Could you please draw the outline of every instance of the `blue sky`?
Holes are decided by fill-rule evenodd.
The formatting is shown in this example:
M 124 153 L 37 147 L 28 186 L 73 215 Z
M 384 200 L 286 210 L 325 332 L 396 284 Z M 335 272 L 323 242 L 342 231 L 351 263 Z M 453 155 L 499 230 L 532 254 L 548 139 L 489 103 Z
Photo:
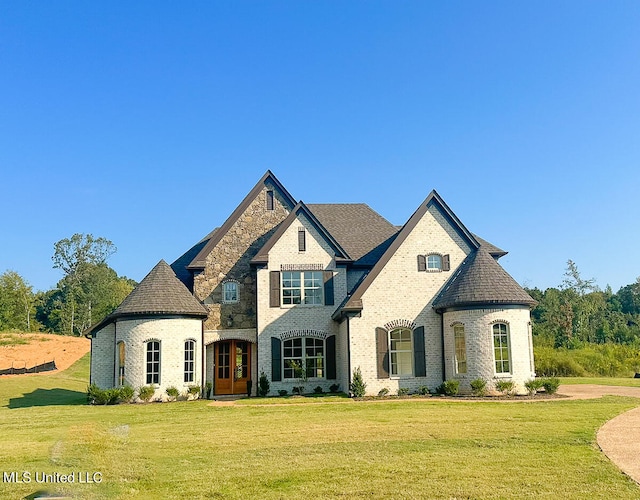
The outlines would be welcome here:
M 520 284 L 544 288 L 560 284 L 568 258 L 576 262 L 583 276 L 617 289 L 638 277 L 640 157 L 640 3 L 635 1 L 593 2 L 570 2 L 268 2 L 0 2 L 0 169 L 3 189 L 0 198 L 0 270 L 15 270 L 40 291 L 54 287 L 61 274 L 52 268 L 53 243 L 77 232 L 107 237 L 119 248 L 109 263 L 119 273 L 139 281 L 162 258 L 170 262 L 224 220 L 267 169 L 271 169 L 295 197 L 309 203 L 365 202 L 395 224 L 403 224 L 434 187 L 470 230 L 510 252 L 501 262 Z

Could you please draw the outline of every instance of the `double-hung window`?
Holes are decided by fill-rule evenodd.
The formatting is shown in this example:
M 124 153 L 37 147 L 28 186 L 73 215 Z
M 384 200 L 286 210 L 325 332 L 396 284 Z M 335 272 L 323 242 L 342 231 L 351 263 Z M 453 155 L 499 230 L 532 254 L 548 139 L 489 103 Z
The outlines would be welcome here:
M 159 384 L 160 378 L 160 341 L 148 341 L 146 347 L 146 384 Z
M 195 341 L 191 340 L 187 340 L 184 345 L 184 383 L 190 383 L 194 382 L 195 368 Z
M 282 271 L 282 305 L 289 305 L 303 304 L 307 305 L 322 305 L 323 301 L 323 275 L 322 271 Z
M 495 363 L 495 374 L 506 374 L 510 373 L 509 333 L 507 324 L 503 323 L 497 323 L 493 325 L 493 339 Z
M 405 328 L 394 329 L 389 333 L 390 343 L 389 353 L 390 357 L 390 372 L 392 376 L 398 376 L 413 375 L 413 360 L 412 337 L 412 331 Z
M 302 337 L 285 340 L 283 346 L 284 378 L 289 379 L 300 378 L 305 373 L 307 378 L 323 378 L 325 375 L 325 363 L 324 359 L 325 351 L 324 339 L 311 337 Z
M 455 374 L 467 374 L 467 368 L 466 342 L 464 326 L 460 324 L 454 326 L 455 359 Z
M 237 303 L 239 300 L 238 283 L 234 281 L 227 281 L 223 283 L 223 303 Z

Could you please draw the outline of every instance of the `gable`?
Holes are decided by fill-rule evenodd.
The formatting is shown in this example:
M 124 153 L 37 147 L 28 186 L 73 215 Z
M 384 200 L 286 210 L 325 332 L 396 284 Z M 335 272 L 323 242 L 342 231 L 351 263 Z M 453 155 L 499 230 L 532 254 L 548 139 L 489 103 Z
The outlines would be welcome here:
M 385 269 L 392 269 L 392 272 L 411 273 L 412 268 L 417 268 L 417 256 L 432 253 L 438 253 L 445 255 L 442 250 L 449 249 L 456 255 L 451 257 L 451 269 L 455 269 L 471 251 L 479 248 L 480 244 L 434 190 L 430 194 L 404 225 L 388 248 L 369 273 L 356 288 L 351 296 L 345 303 L 342 308 L 345 312 L 363 309 L 363 297 L 368 289 Z M 341 316 L 341 310 L 337 310 L 335 317 Z M 427 297 L 426 300 L 430 300 L 434 297 Z

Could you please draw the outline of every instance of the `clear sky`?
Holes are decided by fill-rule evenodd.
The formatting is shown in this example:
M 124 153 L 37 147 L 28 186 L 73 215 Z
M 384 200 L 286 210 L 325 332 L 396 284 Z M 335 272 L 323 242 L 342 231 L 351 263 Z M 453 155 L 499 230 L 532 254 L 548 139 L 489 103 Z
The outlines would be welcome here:
M 52 267 L 53 243 L 77 232 L 107 237 L 119 248 L 108 263 L 119 273 L 139 281 L 162 258 L 171 262 L 227 217 L 267 169 L 271 169 L 296 199 L 311 203 L 364 201 L 394 224 L 403 224 L 434 187 L 470 230 L 510 252 L 501 262 L 520 284 L 543 288 L 560 285 L 568 258 L 576 262 L 583 276 L 617 289 L 640 276 L 640 202 L 640 1 L 439 2 L 433 1 L 211 2 L 42 2 L 0 1 L 0 271 L 16 270 L 38 291 L 53 288 L 62 275 Z

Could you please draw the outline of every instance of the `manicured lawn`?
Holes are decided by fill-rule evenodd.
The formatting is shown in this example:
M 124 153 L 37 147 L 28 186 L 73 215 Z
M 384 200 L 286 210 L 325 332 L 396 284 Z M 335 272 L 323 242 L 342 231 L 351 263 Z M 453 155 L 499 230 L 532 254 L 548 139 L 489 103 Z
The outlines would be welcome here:
M 356 402 L 338 398 L 335 404 L 209 406 L 207 401 L 99 407 L 83 405 L 88 360 L 84 358 L 69 371 L 56 375 L 0 379 L 0 462 L 3 472 L 24 471 L 53 473 L 102 472 L 101 484 L 31 484 L 0 483 L 0 498 L 20 498 L 40 490 L 75 493 L 83 498 L 356 498 L 360 497 L 455 498 L 640 498 L 640 488 L 617 470 L 595 446 L 595 432 L 604 421 L 639 404 L 636 399 L 615 397 L 583 401 L 544 401 L 532 403 L 455 403 L 432 399 L 396 402 Z
M 640 387 L 640 379 L 632 378 L 598 377 L 560 377 L 561 383 L 564 384 L 592 384 L 612 386 L 619 386 Z

